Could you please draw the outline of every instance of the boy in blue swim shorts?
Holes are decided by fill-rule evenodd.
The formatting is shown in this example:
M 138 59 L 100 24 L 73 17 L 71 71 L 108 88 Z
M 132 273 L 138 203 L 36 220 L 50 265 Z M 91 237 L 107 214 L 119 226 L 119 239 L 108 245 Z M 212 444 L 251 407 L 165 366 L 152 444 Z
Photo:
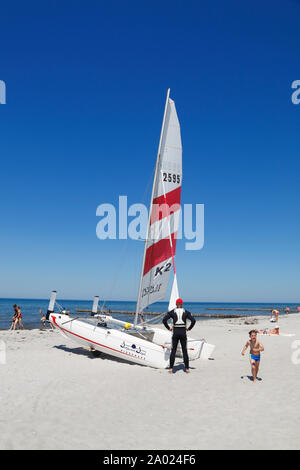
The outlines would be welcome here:
M 244 356 L 246 351 L 249 346 L 250 348 L 250 361 L 252 374 L 253 378 L 253 382 L 256 382 L 260 361 L 260 353 L 265 350 L 264 349 L 263 345 L 257 340 L 257 331 L 252 329 L 249 333 L 250 338 L 247 342 L 243 349 L 241 354 Z

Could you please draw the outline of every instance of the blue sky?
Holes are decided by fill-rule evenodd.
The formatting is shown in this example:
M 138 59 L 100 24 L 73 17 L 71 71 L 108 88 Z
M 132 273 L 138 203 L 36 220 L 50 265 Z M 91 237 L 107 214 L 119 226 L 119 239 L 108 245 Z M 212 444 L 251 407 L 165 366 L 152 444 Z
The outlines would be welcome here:
M 0 105 L 0 204 L 1 216 L 0 245 L 0 297 L 47 297 L 52 288 L 58 289 L 60 298 L 89 298 L 96 294 L 109 299 L 136 299 L 143 244 L 133 241 L 101 241 L 96 238 L 96 207 L 102 203 L 117 203 L 119 195 L 127 195 L 129 203 L 149 202 L 150 192 L 145 190 L 150 181 L 155 161 L 166 91 L 169 86 L 176 104 L 182 130 L 184 179 L 182 203 L 205 203 L 205 246 L 200 252 L 185 251 L 183 242 L 179 243 L 176 260 L 181 296 L 189 301 L 300 301 L 299 282 L 300 241 L 299 206 L 300 199 L 299 162 L 300 105 L 291 104 L 292 82 L 300 78 L 299 45 L 300 41 L 300 2 L 295 0 L 255 1 L 119 1 L 113 2 L 91 1 L 7 2 L 1 6 L 0 42 L 1 46 L 0 79 L 5 81 L 7 89 L 7 105 Z

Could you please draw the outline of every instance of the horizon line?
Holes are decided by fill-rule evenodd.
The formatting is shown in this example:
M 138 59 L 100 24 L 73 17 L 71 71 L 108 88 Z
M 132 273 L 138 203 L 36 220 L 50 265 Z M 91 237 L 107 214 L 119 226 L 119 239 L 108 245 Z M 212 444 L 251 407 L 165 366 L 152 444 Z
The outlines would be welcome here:
M 266 301 L 223 301 L 215 301 L 211 300 L 207 301 L 203 300 L 199 301 L 195 301 L 185 300 L 184 303 L 202 303 L 225 304 L 272 304 L 296 304 L 300 302 L 290 301 L 278 301 L 274 300 Z M 49 298 L 44 298 L 22 297 L 0 297 L 0 300 L 28 300 L 45 301 L 49 301 Z M 102 302 L 106 303 L 111 302 L 125 302 L 136 303 L 136 300 L 126 300 L 122 299 L 118 300 L 112 299 L 102 299 L 104 300 L 99 299 L 100 304 Z M 62 298 L 57 299 L 62 301 L 81 302 L 93 302 L 93 298 L 87 299 L 80 299 Z M 168 303 L 168 299 L 164 301 L 160 301 L 153 303 L 155 304 L 164 303 Z

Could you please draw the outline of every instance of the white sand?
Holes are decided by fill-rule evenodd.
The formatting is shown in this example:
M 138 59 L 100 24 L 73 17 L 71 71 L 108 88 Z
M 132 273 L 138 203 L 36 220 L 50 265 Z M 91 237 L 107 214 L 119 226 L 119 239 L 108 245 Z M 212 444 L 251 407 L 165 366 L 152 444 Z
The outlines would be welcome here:
M 7 363 L 0 366 L 0 449 L 300 449 L 300 365 L 293 364 L 291 355 L 297 351 L 290 346 L 300 338 L 300 315 L 279 318 L 282 332 L 296 333 L 296 337 L 260 337 L 265 347 L 259 375 L 262 380 L 255 384 L 249 380 L 250 373 L 249 356 L 242 357 L 240 353 L 248 337 L 248 332 L 252 327 L 243 324 L 244 320 L 212 320 L 197 323 L 193 331 L 193 337 L 206 338 L 208 342 L 215 344 L 214 361 L 191 361 L 191 372 L 188 376 L 181 368 L 173 376 L 163 370 L 157 370 L 127 363 L 107 356 L 103 358 L 92 358 L 90 354 L 56 332 L 34 330 L 17 332 L 0 332 L 0 338 L 6 343 Z M 259 328 L 272 326 L 267 319 L 259 318 Z M 300 341 L 298 347 L 300 360 Z

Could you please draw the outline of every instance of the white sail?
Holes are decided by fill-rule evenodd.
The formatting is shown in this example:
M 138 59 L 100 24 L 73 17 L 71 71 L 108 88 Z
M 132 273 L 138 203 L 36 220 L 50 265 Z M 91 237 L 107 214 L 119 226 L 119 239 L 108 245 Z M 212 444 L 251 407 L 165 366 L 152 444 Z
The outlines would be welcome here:
M 174 259 L 176 248 L 176 239 L 179 222 L 182 176 L 182 152 L 180 128 L 174 101 L 169 98 L 168 92 L 156 165 L 156 168 L 152 192 L 149 220 L 144 252 L 140 286 L 137 304 L 137 315 L 150 304 L 164 298 L 170 274 L 174 267 Z
M 177 276 L 175 272 L 173 283 L 171 294 L 169 302 L 168 311 L 170 311 L 176 308 L 176 301 L 179 297 L 178 285 L 177 280 Z

